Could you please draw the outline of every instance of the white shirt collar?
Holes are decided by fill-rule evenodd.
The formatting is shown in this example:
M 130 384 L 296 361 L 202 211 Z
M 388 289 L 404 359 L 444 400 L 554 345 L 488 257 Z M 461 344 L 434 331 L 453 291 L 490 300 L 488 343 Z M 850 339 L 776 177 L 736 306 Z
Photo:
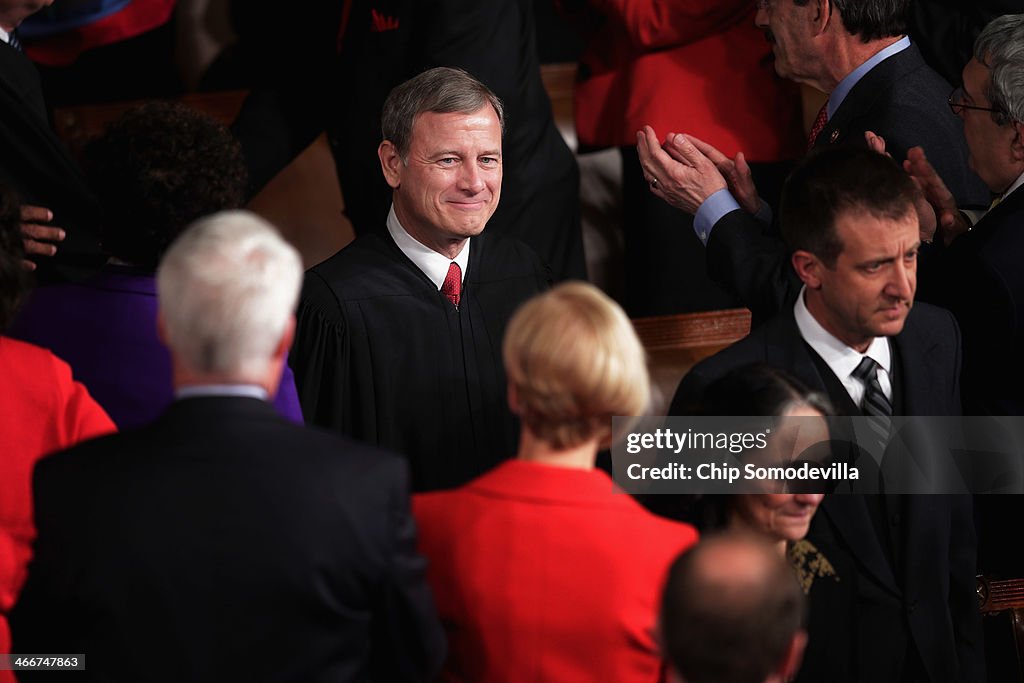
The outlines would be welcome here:
M 199 385 L 185 386 L 176 390 L 175 394 L 177 399 L 182 399 L 198 397 L 243 397 L 256 398 L 265 401 L 269 400 L 268 392 L 261 386 L 247 384 L 215 384 L 213 385 Z
M 1003 195 L 1004 199 L 1017 189 L 1024 185 L 1024 173 L 1022 173 L 1007 190 Z
M 10 34 L 6 31 L 0 27 L 0 41 L 10 44 Z
M 884 373 L 879 372 L 879 380 L 884 391 L 891 400 L 891 385 L 889 378 L 891 374 L 892 362 L 891 350 L 886 337 L 875 337 L 866 352 L 862 354 L 841 341 L 825 329 L 809 311 L 804 300 L 806 287 L 802 287 L 794 307 L 794 317 L 801 336 L 823 360 L 847 389 L 857 406 L 863 396 L 863 384 L 851 375 L 865 355 L 869 356 L 879 365 Z
M 433 283 L 440 291 L 453 260 L 442 254 L 424 245 L 411 236 L 401 224 L 392 205 L 387 218 L 387 227 L 390 235 L 399 248 Z M 459 265 L 464 282 L 472 240 L 471 237 L 453 261 Z

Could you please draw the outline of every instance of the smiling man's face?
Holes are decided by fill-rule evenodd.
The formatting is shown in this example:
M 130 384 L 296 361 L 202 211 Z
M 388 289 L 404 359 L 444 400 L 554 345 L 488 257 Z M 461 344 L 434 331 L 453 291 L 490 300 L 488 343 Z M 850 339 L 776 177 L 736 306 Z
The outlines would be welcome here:
M 488 104 L 471 114 L 423 112 L 414 120 L 408 156 L 403 161 L 387 140 L 381 145 L 380 154 L 385 176 L 394 191 L 393 198 L 396 215 L 407 232 L 424 245 L 450 257 L 457 255 L 468 238 L 480 234 L 498 205 L 502 182 L 501 127 L 494 109 Z

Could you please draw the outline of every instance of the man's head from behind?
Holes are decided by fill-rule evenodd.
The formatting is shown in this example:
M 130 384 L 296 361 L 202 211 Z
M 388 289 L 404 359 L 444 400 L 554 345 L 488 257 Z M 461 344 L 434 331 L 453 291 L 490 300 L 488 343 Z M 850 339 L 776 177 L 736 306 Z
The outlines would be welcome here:
M 951 98 L 955 109 L 964 122 L 964 132 L 970 153 L 969 164 L 995 193 L 1003 193 L 1024 171 L 1024 14 L 1000 16 L 986 27 L 975 42 L 974 57 L 963 70 L 963 88 Z
M 753 536 L 731 534 L 710 537 L 702 541 L 677 558 L 671 567 L 662 599 L 660 621 L 663 646 L 674 675 L 685 683 L 762 683 L 768 681 L 786 681 L 798 670 L 806 640 L 802 625 L 805 612 L 805 598 L 791 568 L 772 546 Z
M 177 235 L 193 221 L 219 211 L 240 208 L 245 200 L 248 178 L 240 147 L 227 128 L 209 116 L 181 104 L 160 102 L 145 105 L 128 111 L 86 147 L 83 163 L 91 184 L 103 208 L 102 240 L 104 248 L 112 255 L 125 262 L 154 271 L 160 257 Z
M 462 70 L 440 67 L 426 71 L 394 88 L 384 103 L 382 114 L 383 139 L 378 152 L 385 178 L 394 191 L 393 198 L 396 214 L 406 231 L 427 247 L 451 257 L 459 253 L 466 239 L 480 233 L 499 203 L 502 174 L 502 154 L 501 141 L 504 124 L 503 104 L 487 87 Z
M 863 148 L 843 147 L 823 151 L 808 158 L 788 178 L 783 193 L 780 214 L 782 234 L 792 254 L 792 265 L 806 287 L 805 303 L 813 316 L 827 331 L 852 348 L 864 351 L 874 337 L 896 335 L 901 331 L 916 292 L 916 269 L 920 229 L 914 205 L 915 189 L 910 179 L 892 159 Z
M 254 214 L 232 210 L 205 218 L 188 228 L 168 251 L 160 265 L 157 276 L 161 334 L 171 351 L 175 370 L 175 383 L 249 383 L 264 386 L 273 395 L 294 330 L 294 313 L 302 278 L 302 262 L 296 250 L 286 243 L 271 225 Z
M 776 69 L 780 76 L 801 82 L 820 83 L 823 69 L 827 69 L 830 55 L 830 38 L 842 40 L 853 39 L 863 43 L 904 35 L 906 31 L 910 0 L 767 0 L 759 2 L 755 24 L 764 31 L 767 39 L 772 45 L 776 60 Z

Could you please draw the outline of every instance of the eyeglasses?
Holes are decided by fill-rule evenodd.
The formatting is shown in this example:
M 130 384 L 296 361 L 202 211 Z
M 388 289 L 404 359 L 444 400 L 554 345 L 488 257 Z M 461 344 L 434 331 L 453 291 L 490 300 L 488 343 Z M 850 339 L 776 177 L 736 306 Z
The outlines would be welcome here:
M 966 93 L 962 87 L 957 87 L 950 95 L 947 101 L 952 112 L 957 116 L 961 116 L 964 110 L 972 110 L 985 111 L 995 113 L 1002 113 L 1001 109 L 990 107 L 982 107 L 963 103 Z

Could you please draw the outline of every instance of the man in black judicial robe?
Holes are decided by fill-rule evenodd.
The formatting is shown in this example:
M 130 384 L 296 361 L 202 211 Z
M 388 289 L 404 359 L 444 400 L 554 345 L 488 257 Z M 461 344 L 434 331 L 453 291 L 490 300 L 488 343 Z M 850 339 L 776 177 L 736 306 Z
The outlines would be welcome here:
M 500 349 L 506 323 L 519 304 L 548 286 L 547 270 L 525 244 L 493 234 L 481 235 L 500 198 L 502 171 L 502 104 L 485 86 L 460 70 L 436 67 L 397 87 L 386 100 L 382 119 L 385 139 L 377 150 L 385 178 L 394 191 L 386 232 L 365 234 L 331 258 L 308 271 L 299 308 L 297 335 L 291 358 L 306 421 L 406 454 L 410 461 L 414 489 L 423 491 L 460 485 L 516 452 L 516 423 L 508 410 Z
M 548 95 L 542 82 L 536 44 L 534 0 L 293 0 L 285 13 L 274 3 L 234 1 L 231 12 L 244 44 L 250 44 L 257 81 L 233 128 L 243 147 L 254 191 L 260 188 L 326 129 L 344 197 L 345 211 L 358 235 L 383 229 L 390 202 L 390 190 L 376 172 L 376 146 L 380 138 L 380 115 L 383 102 L 392 87 L 436 65 L 463 68 L 488 86 L 506 103 L 508 151 L 503 161 L 505 181 L 503 201 L 489 223 L 489 232 L 513 236 L 533 248 L 558 279 L 586 278 L 579 204 L 579 172 L 574 156 L 557 129 Z

